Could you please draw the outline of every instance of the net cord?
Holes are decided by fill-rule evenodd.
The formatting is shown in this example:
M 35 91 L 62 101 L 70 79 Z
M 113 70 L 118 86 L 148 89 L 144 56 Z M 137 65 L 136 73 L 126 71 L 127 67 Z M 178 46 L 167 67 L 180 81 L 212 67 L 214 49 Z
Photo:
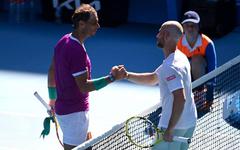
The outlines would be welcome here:
M 238 56 L 229 61 L 221 66 L 212 71 L 207 74 L 206 74 L 200 78 L 196 80 L 192 83 L 192 89 L 193 89 L 215 77 L 220 74 L 226 70 L 230 68 L 234 65 L 235 65 L 240 62 L 240 55 L 238 55 Z

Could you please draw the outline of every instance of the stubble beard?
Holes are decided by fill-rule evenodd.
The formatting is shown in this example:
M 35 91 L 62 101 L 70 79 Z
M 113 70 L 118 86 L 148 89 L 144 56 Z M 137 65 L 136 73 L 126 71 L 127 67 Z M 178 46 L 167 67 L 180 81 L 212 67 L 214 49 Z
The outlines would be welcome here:
M 159 41 L 157 41 L 157 47 L 162 48 L 163 48 L 163 44 Z

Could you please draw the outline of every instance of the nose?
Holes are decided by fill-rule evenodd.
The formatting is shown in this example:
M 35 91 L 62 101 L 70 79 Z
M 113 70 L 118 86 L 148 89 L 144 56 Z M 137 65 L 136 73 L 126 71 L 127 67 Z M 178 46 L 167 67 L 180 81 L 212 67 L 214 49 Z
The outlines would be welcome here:
M 100 28 L 100 24 L 98 22 L 97 25 L 97 29 Z
M 157 40 L 159 37 L 160 33 L 158 32 L 156 36 Z

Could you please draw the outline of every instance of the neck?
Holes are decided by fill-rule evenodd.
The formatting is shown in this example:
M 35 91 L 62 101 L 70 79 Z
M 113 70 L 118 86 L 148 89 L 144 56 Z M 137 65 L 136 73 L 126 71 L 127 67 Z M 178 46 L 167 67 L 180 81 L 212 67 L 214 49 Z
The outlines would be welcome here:
M 173 45 L 168 45 L 163 48 L 163 50 L 165 58 L 167 58 L 170 54 L 175 52 L 176 48 L 176 44 L 171 44 Z
M 186 36 L 187 41 L 191 47 L 195 47 L 194 46 L 197 40 L 198 36 L 198 35 L 194 36 Z
M 84 42 L 85 38 L 85 36 L 80 32 L 76 30 L 75 29 L 72 33 L 72 36 L 79 40 L 81 44 Z

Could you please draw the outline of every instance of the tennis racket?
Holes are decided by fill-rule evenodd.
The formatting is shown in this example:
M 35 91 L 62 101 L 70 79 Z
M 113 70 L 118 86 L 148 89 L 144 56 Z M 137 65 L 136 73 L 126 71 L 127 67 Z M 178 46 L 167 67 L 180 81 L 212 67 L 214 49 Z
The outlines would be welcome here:
M 48 114 L 51 116 L 52 116 L 51 112 L 51 108 L 43 99 L 38 93 L 37 90 L 35 93 L 34 91 L 34 96 L 38 99 L 47 110 Z
M 48 113 L 50 117 L 52 117 L 54 121 L 56 133 L 56 135 L 60 144 L 63 146 L 63 144 L 60 139 L 58 129 L 58 125 L 55 114 L 51 112 L 51 108 L 43 99 L 38 93 L 39 92 L 34 92 L 34 96 L 38 99 L 47 110 Z
M 138 116 L 136 116 L 128 119 L 125 123 L 125 127 L 126 135 L 131 142 L 137 146 L 143 148 L 148 148 L 152 147 L 157 144 L 158 144 L 163 141 L 163 137 L 162 137 L 164 132 L 162 131 L 155 125 L 149 120 L 146 118 Z M 187 143 L 189 144 L 192 141 L 188 138 L 184 137 L 174 136 L 173 139 L 173 141 L 175 141 Z

